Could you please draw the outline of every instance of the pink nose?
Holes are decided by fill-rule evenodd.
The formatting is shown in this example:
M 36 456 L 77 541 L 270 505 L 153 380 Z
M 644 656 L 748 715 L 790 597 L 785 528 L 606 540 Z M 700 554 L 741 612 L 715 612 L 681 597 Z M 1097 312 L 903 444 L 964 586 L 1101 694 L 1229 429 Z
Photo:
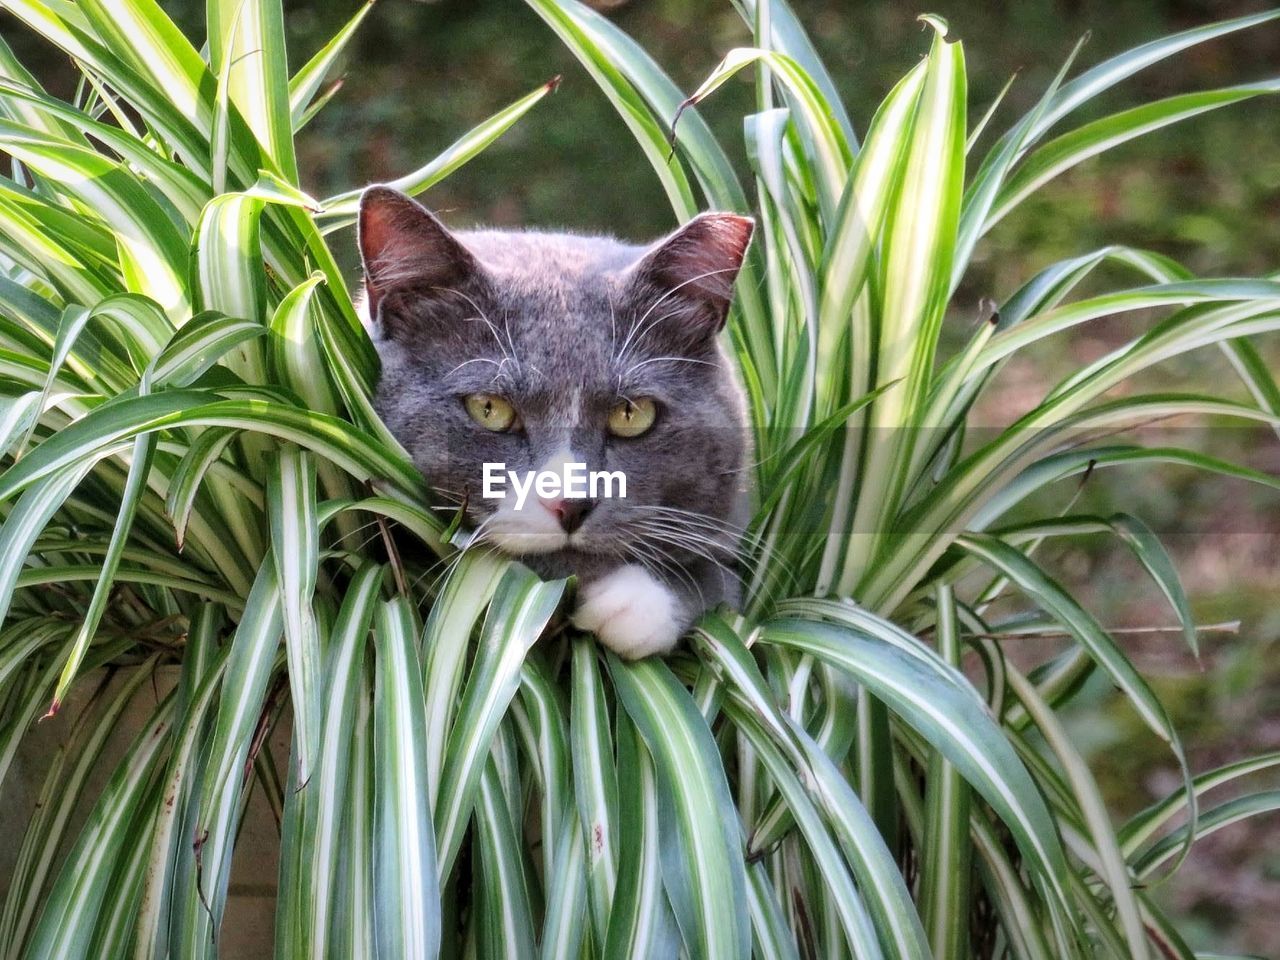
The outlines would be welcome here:
M 540 499 L 540 503 L 556 517 L 562 528 L 567 533 L 572 533 L 580 527 L 594 507 L 594 501 L 584 498 L 562 499 Z

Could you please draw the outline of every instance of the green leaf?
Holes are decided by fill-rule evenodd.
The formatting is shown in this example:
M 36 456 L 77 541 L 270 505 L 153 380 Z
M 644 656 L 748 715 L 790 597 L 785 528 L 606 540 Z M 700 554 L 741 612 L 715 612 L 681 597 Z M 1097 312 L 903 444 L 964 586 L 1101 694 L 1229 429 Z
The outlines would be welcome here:
M 1167 712 L 1151 688 L 1112 639 L 1078 602 L 1018 550 L 994 538 L 977 535 L 967 535 L 957 539 L 958 547 L 978 557 L 1006 576 L 1068 631 L 1089 653 L 1135 708 L 1147 727 L 1170 747 L 1180 767 L 1190 799 L 1188 811 L 1193 833 L 1197 816 L 1190 772 L 1180 738 Z
M 403 597 L 380 605 L 374 630 L 378 665 L 374 711 L 377 810 L 375 902 L 377 913 L 377 942 L 379 955 L 428 958 L 438 955 L 441 938 L 440 897 L 435 839 L 431 826 L 429 798 L 422 778 L 425 770 L 425 718 L 420 683 L 421 669 L 417 653 L 418 630 L 411 608 Z
M 660 786 L 663 820 L 675 828 L 663 842 L 662 860 L 664 886 L 688 953 L 701 957 L 748 957 L 750 953 L 749 915 L 746 910 L 745 872 L 739 824 L 722 766 L 709 729 L 690 696 L 662 663 L 649 659 L 626 664 L 610 654 L 609 670 L 617 695 L 654 762 Z
M 206 955 L 220 925 L 226 900 L 234 842 L 241 809 L 240 795 L 253 735 L 263 710 L 283 628 L 281 597 L 274 563 L 268 558 L 259 570 L 231 644 L 212 734 L 205 748 L 205 760 L 200 769 L 200 779 L 189 798 L 181 825 L 182 835 L 193 840 L 181 845 L 170 924 L 170 949 L 176 954 L 194 957 Z
M 533 958 L 535 954 L 532 913 L 523 867 L 523 852 L 495 763 L 491 757 L 482 775 L 476 809 L 476 832 L 480 851 L 481 885 L 479 901 L 486 914 L 480 921 L 480 948 L 484 956 Z
M 133 441 L 131 453 L 128 479 L 119 504 L 119 513 L 108 549 L 101 562 L 101 572 L 88 608 L 85 612 L 73 646 L 56 687 L 50 713 L 56 713 L 69 688 L 76 677 L 86 650 L 93 639 L 109 600 L 124 549 L 129 537 L 139 501 L 148 481 L 156 439 L 153 435 L 143 435 Z
M 43 911 L 24 955 L 41 960 L 71 960 L 82 957 L 91 958 L 92 939 L 99 916 L 112 905 L 112 872 L 119 858 L 132 852 L 126 845 L 131 824 L 136 817 L 145 816 L 147 788 L 161 756 L 170 725 L 173 701 L 170 697 L 135 738 L 123 762 L 119 765 L 91 812 L 44 903 Z
M 633 840 L 620 845 L 616 893 L 612 903 L 602 953 L 606 960 L 670 955 L 678 950 L 679 933 L 663 887 L 662 836 L 663 832 L 662 805 L 654 763 L 640 741 L 634 725 L 623 715 L 618 718 L 617 754 L 619 835 Z
M 282 6 L 279 0 L 208 0 L 210 68 L 217 74 L 227 67 L 230 98 L 245 120 L 262 148 L 264 159 L 290 183 L 297 184 L 298 176 L 294 147 Z
M 1186 807 L 1190 795 L 1182 792 L 1174 792 L 1136 815 L 1121 828 L 1119 835 L 1126 856 L 1130 856 L 1174 817 L 1182 813 Z M 1243 777 L 1280 765 L 1280 752 L 1270 752 L 1228 764 L 1197 776 L 1194 781 L 1192 795 L 1199 797 L 1210 790 Z
M 422 193 L 473 158 L 499 138 L 545 97 L 556 90 L 559 84 L 558 77 L 532 91 L 478 125 L 421 168 L 390 181 L 386 184 L 411 196 Z M 354 223 L 362 188 L 336 195 L 323 201 L 323 215 L 326 233 Z
M 347 22 L 289 81 L 289 98 L 291 119 L 294 132 L 304 125 L 307 108 L 333 66 L 343 53 L 359 27 L 374 5 L 373 0 L 367 0 Z
M 848 888 L 836 896 L 833 908 L 840 912 L 843 931 L 853 945 L 862 944 L 861 951 L 878 952 L 883 944 L 889 956 L 925 956 L 929 950 L 909 892 L 888 847 L 863 803 L 857 798 L 842 772 L 801 726 L 778 710 L 765 682 L 740 639 L 726 625 L 707 618 L 698 632 L 746 713 L 736 720 L 765 764 L 797 822 L 828 885 Z M 852 878 L 840 863 L 841 856 L 848 864 Z
M 227 660 L 227 649 L 216 650 L 223 619 L 221 609 L 215 605 L 203 605 L 193 618 L 179 683 L 173 741 L 164 774 L 161 802 L 154 832 L 150 840 L 149 858 L 143 883 L 142 905 L 135 923 L 138 955 L 167 955 L 170 938 L 170 913 L 175 893 L 175 875 L 182 861 L 181 848 L 187 845 L 181 829 L 191 793 L 201 773 L 194 759 L 203 741 L 209 715 L 220 687 Z
M 267 481 L 267 497 L 271 531 L 271 551 L 282 593 L 285 643 L 288 660 L 296 754 L 296 779 L 302 785 L 308 781 L 320 734 L 321 714 L 321 649 L 312 602 L 318 579 L 320 542 L 316 511 L 316 482 L 314 462 L 307 453 L 292 445 L 284 444 L 280 448 Z
M 968 942 L 971 902 L 970 878 L 972 853 L 969 832 L 971 809 L 970 792 L 960 773 L 938 753 L 930 757 L 926 778 L 926 842 L 920 894 L 922 921 L 928 933 L 930 949 L 935 957 L 962 956 Z M 938 653 L 950 666 L 960 669 L 961 647 L 954 598 L 949 586 L 940 585 L 936 593 Z
M 424 637 L 424 696 L 427 721 L 427 781 L 433 809 L 439 804 L 439 787 L 456 704 L 461 691 L 473 631 L 489 604 L 509 567 L 507 562 L 487 551 L 466 551 L 449 571 L 426 622 Z
M 445 753 L 434 817 L 442 873 L 448 873 L 462 843 L 462 835 L 472 811 L 489 746 L 519 684 L 521 664 L 557 606 L 565 585 L 564 581 L 543 582 L 523 567 L 509 566 L 499 582 L 482 629 L 477 655 L 456 713 Z
M 575 821 L 567 828 L 549 835 L 559 838 L 549 878 L 540 957 L 546 960 L 578 958 L 583 948 L 582 940 L 588 914 L 584 832 L 571 812 L 567 819 Z
M 67 836 L 67 829 L 74 808 L 83 795 L 86 781 L 98 758 L 108 735 L 115 729 L 126 707 L 143 682 L 153 677 L 155 662 L 153 658 L 131 670 L 124 684 L 107 699 L 107 691 L 100 685 L 81 711 L 65 743 L 54 753 L 9 877 L 10 886 L 0 925 L 0 941 L 12 944 L 24 943 L 35 918 L 58 847 Z
M 1165 596 L 1182 626 L 1184 636 L 1192 653 L 1199 657 L 1198 636 L 1189 601 L 1174 563 L 1158 537 L 1147 525 L 1137 518 L 1126 514 L 1116 514 L 1109 519 L 1109 524 L 1129 546 Z
M 208 79 L 208 68 L 195 48 L 154 0 L 88 0 L 77 5 L 99 38 L 119 57 L 145 78 L 148 88 L 164 96 L 182 114 L 207 124 L 209 116 L 209 105 L 206 92 L 202 90 Z
M 1073 166 L 1114 147 L 1158 129 L 1207 112 L 1263 95 L 1280 92 L 1280 79 L 1265 82 L 1181 95 L 1145 104 L 1092 122 L 1057 138 L 1034 152 L 1009 180 L 997 196 L 986 220 L 985 229 L 989 229 L 1006 216 L 1012 208 L 1047 182 Z
M 768 622 L 762 640 L 811 654 L 844 670 L 903 717 L 952 763 L 965 779 L 990 804 L 1012 834 L 1046 896 L 1054 898 L 1065 908 L 1066 861 L 1053 822 L 1036 786 L 979 697 L 961 674 L 903 631 L 849 604 L 815 600 L 789 602 L 782 610 L 836 620 L 836 624 L 794 618 Z
M 59 185 L 59 189 L 95 213 L 116 237 L 121 269 L 127 290 L 155 299 L 172 319 L 181 320 L 189 310 L 189 298 L 184 280 L 186 264 L 185 243 L 171 219 L 127 170 L 100 154 L 84 148 L 27 137 L 7 135 L 0 140 L 5 151 Z
M 215 311 L 206 311 L 195 316 L 172 335 L 150 365 L 148 372 L 152 385 L 190 386 L 236 347 L 265 333 L 264 327 L 258 322 L 230 317 Z
M 1198 840 L 1243 819 L 1280 810 L 1280 789 L 1242 795 L 1205 810 L 1199 818 L 1182 826 L 1153 845 L 1137 857 L 1134 867 L 1135 874 L 1140 880 L 1149 877 L 1162 865 L 1172 859 L 1177 865 L 1183 858 L 1182 851 Z
M 190 426 L 218 426 L 268 434 L 312 450 L 359 480 L 384 479 L 404 492 L 414 494 L 422 487 L 421 477 L 406 463 L 393 456 L 342 420 L 260 399 L 222 400 L 207 392 L 174 390 L 140 397 L 126 397 L 102 407 L 44 441 L 24 459 L 0 475 L 0 500 L 6 499 L 59 470 L 105 454 L 115 446 L 144 432 Z
M 620 846 L 617 777 L 608 715 L 596 657 L 596 644 L 585 636 L 573 640 L 572 665 L 572 707 L 570 731 L 575 792 L 578 814 L 584 833 L 591 911 L 597 942 L 603 943 L 610 920 L 610 910 L 615 898 Z
M 950 287 L 963 188 L 966 85 L 961 44 L 947 41 L 945 24 L 925 19 L 937 31 L 923 78 L 919 102 L 901 162 L 902 171 L 896 194 L 886 210 L 884 243 L 879 284 L 884 289 L 876 374 L 881 383 L 902 379 L 903 387 L 889 391 L 872 406 L 863 484 L 853 522 L 855 529 L 874 531 L 872 535 L 850 538 L 838 584 L 840 593 L 848 595 L 863 577 L 878 545 L 877 532 L 886 530 L 906 487 L 916 413 L 923 404 L 936 358 L 935 351 Z
M 360 697 L 366 681 L 365 656 L 384 570 L 367 561 L 354 573 L 332 629 L 325 684 L 319 752 L 313 773 L 304 788 L 288 799 L 302 807 L 301 836 L 304 842 L 293 901 L 282 886 L 280 911 L 292 901 L 298 914 L 291 937 L 278 938 L 278 942 L 306 944 L 315 957 L 327 956 L 335 922 L 341 915 L 338 887 L 343 860 L 342 847 L 346 817 L 359 814 L 348 805 L 354 760 L 354 742 L 360 718 Z

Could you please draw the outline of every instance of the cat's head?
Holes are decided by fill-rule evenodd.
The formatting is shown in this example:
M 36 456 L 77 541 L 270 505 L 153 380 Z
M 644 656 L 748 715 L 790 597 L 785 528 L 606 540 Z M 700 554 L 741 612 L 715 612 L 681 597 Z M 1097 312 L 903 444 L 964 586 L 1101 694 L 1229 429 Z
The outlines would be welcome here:
M 387 187 L 371 187 L 360 201 L 359 233 L 370 329 L 383 364 L 376 408 L 432 486 L 453 502 L 464 502 L 486 541 L 515 556 L 604 556 L 663 565 L 664 556 L 692 552 L 731 514 L 741 483 L 746 441 L 741 394 L 718 340 L 753 227 L 750 218 L 704 213 L 658 243 L 638 248 L 609 238 L 529 232 L 452 232 L 417 202 Z M 628 496 L 581 501 L 531 495 L 519 510 L 510 486 L 503 500 L 482 497 L 484 464 L 501 463 L 510 471 L 558 470 L 564 461 L 584 464 L 587 471 L 624 472 Z M 665 523 L 688 541 L 678 550 Z

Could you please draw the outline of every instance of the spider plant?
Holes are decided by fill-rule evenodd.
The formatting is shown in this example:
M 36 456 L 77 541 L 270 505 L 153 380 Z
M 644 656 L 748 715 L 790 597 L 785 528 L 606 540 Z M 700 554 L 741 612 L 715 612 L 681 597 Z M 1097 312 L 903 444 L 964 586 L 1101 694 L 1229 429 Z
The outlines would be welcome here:
M 1202 279 L 1154 251 L 1111 245 L 1049 266 L 1010 291 L 955 351 L 941 346 L 954 295 L 984 234 L 1045 182 L 1084 159 L 1172 123 L 1280 89 L 1277 79 L 1169 97 L 1071 126 L 1080 108 L 1139 72 L 1194 46 L 1276 18 L 1269 12 L 1181 32 L 1076 71 L 1073 56 L 1028 113 L 994 136 L 1000 103 L 970 115 L 963 48 L 936 17 L 927 53 L 856 128 L 793 12 L 779 0 L 739 3 L 751 44 L 731 52 L 688 100 L 634 41 L 576 0 L 527 0 L 620 111 L 681 221 L 704 206 L 757 213 L 761 226 L 728 329 L 754 420 L 756 455 L 745 609 L 709 614 L 671 659 L 622 663 L 556 614 L 571 587 L 463 543 L 427 500 L 419 475 L 369 405 L 377 366 L 329 244 L 348 242 L 359 190 L 313 199 L 298 172 L 294 139 L 337 88 L 328 77 L 369 6 L 290 78 L 280 0 L 209 0 L 206 46 L 184 36 L 154 0 L 3 0 L 0 6 L 73 59 L 81 84 L 69 102 L 51 97 L 0 41 L 0 148 L 12 164 L 0 183 L 0 511 L 0 778 L 40 717 L 83 702 L 17 846 L 0 924 L 3 957 L 215 957 L 247 796 L 260 790 L 280 816 L 277 957 L 1193 957 L 1149 892 L 1203 835 L 1278 804 L 1274 791 L 1201 798 L 1280 763 L 1275 753 L 1199 774 L 1187 769 L 1177 729 L 1123 647 L 1036 556 L 1059 538 L 1113 536 L 1134 553 L 1194 648 L 1198 629 L 1169 554 L 1136 517 L 1015 512 L 1034 493 L 1099 469 L 1156 470 L 1178 463 L 1275 488 L 1280 480 L 1188 449 L 1122 441 L 1124 427 L 1181 415 L 1280 425 L 1280 390 L 1251 339 L 1280 328 L 1280 283 L 1273 278 Z M 1117 829 L 1060 714 L 1092 674 L 1109 679 L 1184 770 L 1184 786 Z M 1132 313 L 1132 340 L 1057 384 L 998 431 L 966 432 L 974 407 L 1012 356 L 1092 321 Z M 1242 379 L 1235 396 L 1216 382 L 1191 395 L 1115 389 L 1192 350 L 1224 350 Z M 754 78 L 758 109 L 744 120 L 748 184 L 694 108 L 740 72 Z M 551 91 L 551 83 L 506 108 L 394 185 L 419 194 L 493 141 Z M 1064 633 L 1071 645 L 1029 670 L 1005 657 L 1006 638 Z M 101 748 L 127 709 L 146 718 L 118 763 Z M 286 723 L 290 755 L 273 756 L 269 734 Z M 1129 276 L 1129 285 L 1083 295 L 1106 278 Z

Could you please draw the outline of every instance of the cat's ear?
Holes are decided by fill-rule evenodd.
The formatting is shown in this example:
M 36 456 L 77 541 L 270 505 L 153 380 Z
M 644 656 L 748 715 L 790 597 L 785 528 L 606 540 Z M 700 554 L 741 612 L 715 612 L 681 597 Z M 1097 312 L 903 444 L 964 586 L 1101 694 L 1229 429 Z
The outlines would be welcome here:
M 413 199 L 390 187 L 376 185 L 365 189 L 360 200 L 358 222 L 358 241 L 362 259 L 369 316 L 376 317 L 380 301 L 392 290 L 400 287 L 445 288 L 457 285 L 480 268 L 474 257 L 435 216 Z
M 734 283 L 743 261 L 754 229 L 754 221 L 749 217 L 725 213 L 704 213 L 694 218 L 668 237 L 658 242 L 631 270 L 633 283 L 644 285 L 665 301 L 692 307 L 683 319 L 687 334 L 695 336 L 715 335 L 723 327 L 732 297 Z

